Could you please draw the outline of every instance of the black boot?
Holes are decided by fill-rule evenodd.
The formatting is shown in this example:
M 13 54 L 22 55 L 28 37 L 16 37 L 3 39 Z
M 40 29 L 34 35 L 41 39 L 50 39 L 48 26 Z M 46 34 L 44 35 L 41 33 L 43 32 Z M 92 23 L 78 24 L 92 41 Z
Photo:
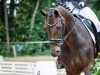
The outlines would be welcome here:
M 64 66 L 60 58 L 61 57 L 58 57 L 56 63 L 57 70 L 58 69 L 63 69 L 64 67 Z
M 98 53 L 100 53 L 100 32 L 97 32 L 96 39 L 96 48 L 97 46 L 96 51 L 96 57 L 98 57 Z

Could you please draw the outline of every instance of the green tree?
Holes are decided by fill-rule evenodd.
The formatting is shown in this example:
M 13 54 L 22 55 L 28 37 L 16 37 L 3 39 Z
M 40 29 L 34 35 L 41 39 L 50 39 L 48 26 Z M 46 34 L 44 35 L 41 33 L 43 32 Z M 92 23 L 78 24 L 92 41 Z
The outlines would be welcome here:
M 96 0 L 95 5 L 94 3 L 94 7 L 98 10 L 100 10 L 100 0 Z
M 34 0 L 10 0 L 10 4 L 9 2 L 6 6 L 8 8 L 8 12 L 7 13 L 8 18 L 9 32 L 8 30 L 9 34 L 10 42 L 20 42 L 31 41 L 46 40 L 47 38 L 46 32 L 45 32 L 44 28 L 43 24 L 44 26 L 44 22 L 43 18 L 44 19 L 40 13 L 39 11 L 42 9 L 47 9 L 53 6 L 51 6 L 53 0 L 50 1 L 46 0 L 36 0 L 38 1 Z M 5 24 L 4 13 L 4 1 L 6 0 L 0 0 L 0 40 L 1 38 L 0 42 L 1 40 L 0 47 L 2 48 L 2 52 L 0 53 L 3 53 L 6 51 L 3 52 L 3 47 L 4 47 L 5 51 L 8 48 L 5 48 L 7 46 L 2 46 L 2 45 L 6 45 L 5 44 L 1 42 L 6 42 L 6 31 L 5 26 L 4 22 Z M 30 47 L 26 49 L 29 49 L 33 50 L 34 48 L 32 49 L 32 47 Z M 13 43 L 10 43 L 10 45 L 13 45 Z M 38 44 L 37 47 L 38 45 L 40 49 L 40 47 Z M 36 47 L 35 45 L 34 47 Z M 47 45 L 46 47 L 48 47 Z M 9 52 L 8 54 L 10 54 Z M 16 2 L 17 1 L 19 2 Z M 45 3 L 46 2 L 48 3 Z
M 34 0 L 10 0 L 10 4 L 9 2 L 6 6 L 7 7 L 8 21 L 8 25 L 9 31 L 8 29 L 9 34 L 9 38 L 10 42 L 18 42 L 35 41 L 39 41 L 43 40 L 41 41 L 47 40 L 47 35 L 44 29 L 44 24 L 45 20 L 43 16 L 40 14 L 40 10 L 45 9 L 43 10 L 47 10 L 52 7 L 52 2 L 54 2 L 54 0 L 36 0 L 38 1 Z M 6 36 L 7 35 L 6 32 L 5 22 L 4 13 L 4 1 L 6 0 L 0 0 L 0 42 L 1 40 L 0 46 L 0 50 L 3 52 L 0 52 L 1 53 L 5 55 L 9 54 L 10 56 L 11 52 L 13 51 L 10 51 L 10 53 L 6 53 L 6 50 L 8 50 L 6 47 L 5 43 L 1 43 L 7 41 Z M 32 56 L 32 53 L 38 53 L 34 51 L 36 50 L 41 52 L 42 51 L 46 52 L 46 50 L 42 50 L 50 47 L 47 44 L 44 46 L 40 44 L 38 45 L 29 45 L 23 44 L 25 45 L 25 50 L 27 51 L 23 53 L 27 54 L 31 54 Z M 89 6 L 92 8 L 97 6 L 93 6 L 95 2 L 95 0 L 89 0 Z M 100 16 L 100 12 L 96 10 L 94 9 L 96 8 L 92 9 L 95 11 L 98 16 L 98 17 Z M 17 43 L 10 43 L 11 47 L 13 45 L 17 45 Z M 97 0 L 97 3 L 99 3 L 98 1 L 100 0 Z

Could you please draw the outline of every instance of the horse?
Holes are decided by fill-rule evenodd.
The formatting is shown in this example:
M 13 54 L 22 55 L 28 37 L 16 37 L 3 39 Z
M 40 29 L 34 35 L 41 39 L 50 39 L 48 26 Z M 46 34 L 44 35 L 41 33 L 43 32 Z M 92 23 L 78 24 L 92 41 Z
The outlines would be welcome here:
M 90 75 L 90 65 L 93 64 L 94 58 L 94 44 L 90 34 L 88 30 L 85 26 L 81 20 L 75 17 L 68 11 L 63 7 L 62 6 L 58 6 L 54 8 L 50 8 L 49 10 L 41 11 L 41 13 L 45 18 L 46 19 L 45 22 L 44 29 L 45 27 L 48 36 L 51 43 L 50 47 L 51 55 L 55 57 L 58 56 L 60 57 L 63 64 L 65 68 L 66 72 L 67 75 L 80 75 L 82 71 L 86 75 Z

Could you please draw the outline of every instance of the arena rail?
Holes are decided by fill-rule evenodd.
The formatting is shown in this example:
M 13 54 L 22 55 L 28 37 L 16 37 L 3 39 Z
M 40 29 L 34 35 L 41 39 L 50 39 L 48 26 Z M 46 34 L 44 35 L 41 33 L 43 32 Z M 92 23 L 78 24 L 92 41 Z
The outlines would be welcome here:
M 0 62 L 0 75 L 3 75 L 1 74 L 6 75 L 34 75 L 34 68 L 36 67 L 36 63 L 26 62 L 13 62 L 4 61 Z
M 0 60 L 0 75 L 66 75 L 65 70 L 66 69 L 56 69 L 56 65 L 54 61 L 37 61 L 36 63 L 28 62 L 18 62 L 4 61 L 3 60 L 2 55 L 0 58 L 1 62 Z M 100 70 L 100 63 L 97 63 L 96 66 L 97 66 L 97 70 Z M 84 75 L 84 73 L 80 74 L 83 75 Z

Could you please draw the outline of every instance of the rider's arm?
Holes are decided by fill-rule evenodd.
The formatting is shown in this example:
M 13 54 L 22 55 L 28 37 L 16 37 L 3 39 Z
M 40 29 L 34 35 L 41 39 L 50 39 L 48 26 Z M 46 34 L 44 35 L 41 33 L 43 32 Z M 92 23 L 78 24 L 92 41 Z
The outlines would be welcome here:
M 87 0 L 80 0 L 79 4 L 77 5 L 80 6 L 81 8 L 85 7 L 85 4 Z

